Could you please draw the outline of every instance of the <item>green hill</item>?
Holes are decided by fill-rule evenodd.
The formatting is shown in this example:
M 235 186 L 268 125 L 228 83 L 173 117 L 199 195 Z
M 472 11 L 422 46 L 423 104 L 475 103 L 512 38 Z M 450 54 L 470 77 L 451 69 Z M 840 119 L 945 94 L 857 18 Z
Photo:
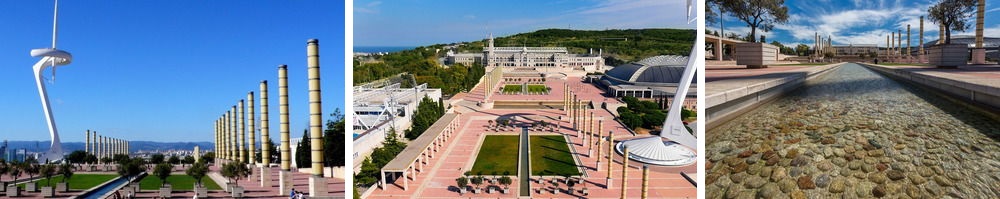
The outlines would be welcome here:
M 604 30 L 596 31 L 590 30 L 546 29 L 527 33 L 495 38 L 494 45 L 498 47 L 509 46 L 554 47 L 567 47 L 571 53 L 586 53 L 590 49 L 597 51 L 602 48 L 607 65 L 616 65 L 658 55 L 688 55 L 695 40 L 697 30 L 683 29 L 650 29 Z M 406 72 L 415 75 L 417 83 L 426 83 L 433 88 L 441 88 L 446 96 L 471 89 L 485 72 L 482 67 L 457 65 L 448 67 L 440 67 L 436 59 L 445 55 L 446 51 L 443 47 L 454 44 L 438 44 L 372 57 L 377 61 L 367 60 L 363 62 L 356 59 L 353 65 L 354 85 L 375 80 Z M 487 41 L 485 40 L 466 42 L 458 44 L 458 52 L 481 52 Z

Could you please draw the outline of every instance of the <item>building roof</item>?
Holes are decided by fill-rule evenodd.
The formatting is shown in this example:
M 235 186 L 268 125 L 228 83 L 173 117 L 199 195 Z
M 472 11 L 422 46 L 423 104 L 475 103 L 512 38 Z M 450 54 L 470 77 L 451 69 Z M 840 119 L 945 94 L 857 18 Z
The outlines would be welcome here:
M 688 60 L 687 56 L 664 55 L 644 59 L 637 62 L 621 65 L 607 71 L 605 76 L 617 81 L 616 83 L 625 83 L 629 84 L 646 83 L 660 84 L 661 83 L 670 83 L 675 84 L 679 82 Z M 696 81 L 692 78 L 692 82 Z
M 395 171 L 400 172 L 406 170 L 419 156 L 424 150 L 426 150 L 435 139 L 440 136 L 451 122 L 458 118 L 458 114 L 450 113 L 446 113 L 426 130 L 416 139 L 408 143 L 406 148 L 402 151 L 393 159 L 382 168 L 383 171 Z

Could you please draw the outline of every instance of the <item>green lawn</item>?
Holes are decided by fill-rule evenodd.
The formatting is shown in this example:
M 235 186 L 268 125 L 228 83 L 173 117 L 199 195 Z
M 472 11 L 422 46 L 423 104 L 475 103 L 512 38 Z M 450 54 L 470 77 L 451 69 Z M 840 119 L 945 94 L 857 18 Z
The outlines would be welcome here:
M 504 93 L 517 92 L 521 92 L 521 85 L 504 85 L 503 90 Z
M 118 175 L 108 174 L 75 174 L 69 179 L 68 183 L 70 189 L 79 190 L 86 190 L 118 177 Z M 63 176 L 51 177 L 51 186 L 56 186 L 56 183 L 63 182 Z M 40 180 L 35 182 L 41 187 L 45 186 L 49 181 L 45 179 Z M 24 188 L 25 184 L 19 184 L 18 187 Z
M 170 175 L 167 179 L 168 183 L 172 185 L 173 190 L 192 190 L 195 182 L 195 179 L 187 175 Z M 160 179 L 152 175 L 148 175 L 140 181 L 140 190 L 156 190 L 160 187 L 161 183 Z M 206 176 L 201 179 L 202 184 L 210 190 L 221 190 L 221 187 L 218 185 L 207 176 Z M 244 181 L 248 179 L 244 179 L 240 181 Z
M 547 92 L 548 90 L 546 86 L 544 85 L 527 85 L 527 88 L 529 92 L 533 92 L 537 93 L 542 92 Z
M 517 171 L 518 143 L 519 145 L 518 136 L 514 135 L 488 135 L 485 138 L 471 172 L 474 176 L 480 174 L 487 175 L 493 175 L 494 172 L 499 175 L 503 175 L 506 171 L 511 175 L 516 175 Z
M 579 171 L 565 139 L 563 136 L 555 135 L 547 135 L 545 136 L 532 136 L 529 138 L 531 143 L 531 159 L 532 175 L 554 175 L 558 176 L 569 175 L 569 176 L 580 175 Z

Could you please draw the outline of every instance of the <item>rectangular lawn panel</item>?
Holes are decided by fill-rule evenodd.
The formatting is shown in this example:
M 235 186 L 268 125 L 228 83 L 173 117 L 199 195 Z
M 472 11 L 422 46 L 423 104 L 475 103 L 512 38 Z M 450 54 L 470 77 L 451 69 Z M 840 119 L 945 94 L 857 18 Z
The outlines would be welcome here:
M 546 86 L 547 85 L 527 85 L 527 88 L 529 92 L 541 93 L 542 92 L 547 92 L 548 90 Z
M 503 90 L 503 92 L 521 92 L 521 85 L 504 85 Z
M 530 136 L 530 141 L 531 159 L 532 175 L 561 176 L 567 175 L 570 176 L 580 175 L 580 173 L 565 138 L 560 135 L 546 135 L 542 136 Z
M 192 177 L 187 175 L 171 175 L 167 178 L 167 182 L 172 185 L 173 190 L 192 190 L 196 180 Z M 161 180 L 155 176 L 148 175 L 140 181 L 140 190 L 158 190 L 161 184 Z M 220 186 L 218 185 L 212 180 L 207 176 L 206 176 L 201 179 L 202 184 L 210 190 L 222 190 Z M 243 179 L 239 181 L 245 181 L 249 179 Z
M 470 171 L 474 175 L 482 174 L 483 175 L 502 175 L 506 172 L 510 175 L 517 175 L 518 140 L 518 136 L 514 135 L 489 135 L 485 137 L 473 167 Z
M 76 190 L 85 190 L 89 189 L 118 177 L 118 175 L 108 174 L 74 174 L 68 181 L 69 189 Z M 63 182 L 63 176 L 52 176 L 50 186 L 55 187 L 57 183 Z M 49 180 L 43 179 L 36 181 L 38 187 L 42 187 L 46 185 Z M 19 184 L 18 187 L 24 188 L 25 184 Z

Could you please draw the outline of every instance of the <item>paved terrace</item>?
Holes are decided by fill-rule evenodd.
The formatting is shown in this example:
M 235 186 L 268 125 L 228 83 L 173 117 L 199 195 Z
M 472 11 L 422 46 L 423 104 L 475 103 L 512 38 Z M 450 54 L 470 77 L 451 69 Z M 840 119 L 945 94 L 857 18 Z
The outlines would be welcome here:
M 586 144 L 583 140 L 586 135 L 577 136 L 576 131 L 571 129 L 566 121 L 554 121 L 560 116 L 565 112 L 557 109 L 533 109 L 529 110 L 511 109 L 482 109 L 475 106 L 476 99 L 482 99 L 482 87 L 478 87 L 471 92 L 457 95 L 452 104 L 457 106 L 455 110 L 459 115 L 457 133 L 443 143 L 442 152 L 427 160 L 424 166 L 427 170 L 417 173 L 407 183 L 410 187 L 404 191 L 402 177 L 390 183 L 385 190 L 375 189 L 368 198 L 449 198 L 464 197 L 487 198 L 513 198 L 519 196 L 519 180 L 512 173 L 511 193 L 475 194 L 468 192 L 463 196 L 458 193 L 454 180 L 472 168 L 481 143 L 486 135 L 501 134 L 516 134 L 520 129 L 514 128 L 499 132 L 492 131 L 487 128 L 489 121 L 500 117 L 517 119 L 517 122 L 531 122 L 540 118 L 550 118 L 545 121 L 556 123 L 559 127 L 557 132 L 543 132 L 533 131 L 532 134 L 552 134 L 556 133 L 569 135 L 573 155 L 581 165 L 580 169 L 584 172 L 585 183 L 574 187 L 578 190 L 584 187 L 589 189 L 588 198 L 619 198 L 621 191 L 622 160 L 620 155 L 613 155 L 614 163 L 612 169 L 612 186 L 605 189 L 606 172 L 608 164 L 603 160 L 600 170 L 595 169 L 597 162 L 597 147 Z M 650 167 L 649 198 L 696 198 L 697 190 L 679 172 L 684 172 L 691 176 L 696 176 L 696 163 L 688 166 L 678 167 Z M 615 99 L 602 96 L 600 89 L 590 84 L 584 83 L 577 77 L 571 77 L 566 80 L 548 79 L 545 84 L 554 89 L 550 95 L 494 95 L 490 100 L 549 100 L 560 101 L 564 81 L 568 83 L 581 99 L 586 100 L 614 102 Z M 601 109 L 595 109 L 595 119 L 604 119 L 604 132 L 613 131 L 617 141 L 636 138 L 621 125 L 612 120 L 612 113 Z M 641 180 L 641 164 L 630 160 L 627 193 L 629 198 L 640 198 Z M 532 197 L 543 198 L 580 198 L 578 194 L 571 195 L 558 192 L 554 194 L 544 191 L 540 193 L 532 193 Z M 533 180 L 531 185 L 533 190 L 544 186 Z M 588 156 L 587 151 L 590 147 L 594 148 L 593 156 Z
M 972 101 L 992 107 L 993 110 L 1000 110 L 1000 65 L 975 65 L 963 66 L 956 69 L 941 69 L 931 66 L 918 66 L 912 65 L 890 66 L 883 65 L 865 64 L 882 73 L 898 78 L 904 79 L 914 83 L 933 88 L 953 95 L 965 100 Z

